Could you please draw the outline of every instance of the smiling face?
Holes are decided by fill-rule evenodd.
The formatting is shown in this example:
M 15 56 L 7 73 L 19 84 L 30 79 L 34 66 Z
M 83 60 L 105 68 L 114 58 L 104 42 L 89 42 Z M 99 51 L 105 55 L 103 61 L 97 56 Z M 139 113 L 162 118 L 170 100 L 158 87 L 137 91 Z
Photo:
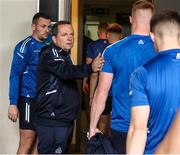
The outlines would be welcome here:
M 58 46 L 63 49 L 63 50 L 68 51 L 71 49 L 72 49 L 74 42 L 74 32 L 71 24 L 64 24 L 62 25 L 58 25 L 58 31 L 57 36 L 53 36 L 53 42 Z

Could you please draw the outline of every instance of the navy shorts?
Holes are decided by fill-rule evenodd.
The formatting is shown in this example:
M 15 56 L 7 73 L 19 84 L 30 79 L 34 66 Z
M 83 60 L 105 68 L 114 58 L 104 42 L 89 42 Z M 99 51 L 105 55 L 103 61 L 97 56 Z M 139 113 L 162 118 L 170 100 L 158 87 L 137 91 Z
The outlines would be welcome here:
M 112 97 L 110 96 L 108 96 L 106 101 L 106 105 L 104 110 L 102 114 L 102 115 L 106 115 L 110 114 L 110 113 L 112 109 Z
M 18 103 L 18 108 L 20 116 L 19 117 L 19 127 L 20 129 L 31 130 L 35 130 L 34 122 L 35 116 L 35 102 L 33 98 L 28 98 L 20 96 Z
M 72 126 L 63 127 L 45 126 L 37 126 L 38 142 L 38 153 L 41 154 L 61 154 L 68 153 L 68 149 L 72 139 L 73 129 L 74 125 L 70 125 Z
M 114 148 L 117 152 L 119 154 L 126 154 L 126 145 L 127 133 L 125 132 L 121 132 L 111 129 L 111 137 L 110 137 L 112 144 Z

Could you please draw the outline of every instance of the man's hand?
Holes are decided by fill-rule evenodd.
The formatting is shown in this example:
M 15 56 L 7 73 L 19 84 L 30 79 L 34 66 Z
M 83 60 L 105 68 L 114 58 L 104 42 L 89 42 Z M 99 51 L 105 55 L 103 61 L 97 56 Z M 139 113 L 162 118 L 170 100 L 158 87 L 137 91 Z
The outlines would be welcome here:
M 19 117 L 19 113 L 18 109 L 16 105 L 9 105 L 8 112 L 8 117 L 11 121 L 16 122 L 18 117 Z
M 97 57 L 96 57 L 92 63 L 92 66 L 93 72 L 97 72 L 100 71 L 104 63 L 104 59 L 102 57 L 100 53 L 99 53 Z
M 88 79 L 86 76 L 83 80 L 83 92 L 86 94 L 88 94 L 89 90 L 89 86 L 87 81 Z
M 89 104 L 90 109 L 92 105 L 93 97 L 90 96 L 89 103 Z
M 89 140 L 97 133 L 103 133 L 97 128 L 95 129 L 90 129 L 88 133 L 87 132 L 87 137 Z

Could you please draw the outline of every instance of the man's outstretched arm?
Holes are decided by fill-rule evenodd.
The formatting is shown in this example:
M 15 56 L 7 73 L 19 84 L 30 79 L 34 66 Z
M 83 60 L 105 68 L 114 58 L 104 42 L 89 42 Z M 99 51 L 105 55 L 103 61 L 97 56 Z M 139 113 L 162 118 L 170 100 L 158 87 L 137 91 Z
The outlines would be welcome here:
M 98 86 L 94 95 L 94 97 L 92 103 L 91 109 L 90 122 L 90 127 L 89 134 L 88 138 L 90 139 L 93 136 L 98 132 L 101 132 L 97 129 L 97 125 L 101 115 L 105 107 L 106 101 L 112 81 L 113 77 L 113 73 L 101 72 L 99 76 L 99 79 Z

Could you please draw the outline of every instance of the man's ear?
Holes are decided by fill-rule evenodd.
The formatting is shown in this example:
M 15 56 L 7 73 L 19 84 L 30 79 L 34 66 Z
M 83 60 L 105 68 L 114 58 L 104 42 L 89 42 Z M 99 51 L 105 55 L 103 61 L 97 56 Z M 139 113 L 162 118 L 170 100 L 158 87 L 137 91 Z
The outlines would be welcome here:
M 123 37 L 123 34 L 121 34 L 120 39 L 124 38 Z
M 154 33 L 150 32 L 150 35 L 153 42 L 155 42 L 155 37 Z
M 57 41 L 56 36 L 52 36 L 53 43 L 56 44 L 57 44 Z
M 131 25 L 132 23 L 132 16 L 129 16 L 129 21 Z
M 35 24 L 31 24 L 32 31 L 35 31 L 36 27 Z

